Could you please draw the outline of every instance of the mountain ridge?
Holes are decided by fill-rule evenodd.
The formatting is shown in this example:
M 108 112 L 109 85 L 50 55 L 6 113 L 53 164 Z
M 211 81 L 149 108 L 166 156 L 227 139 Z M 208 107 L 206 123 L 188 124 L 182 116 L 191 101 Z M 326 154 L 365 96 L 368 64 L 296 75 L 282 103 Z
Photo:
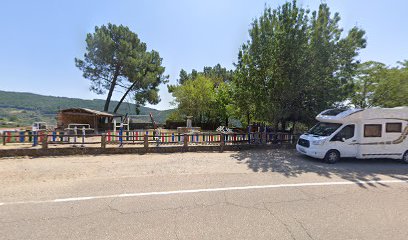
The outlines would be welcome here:
M 103 111 L 105 100 L 99 99 L 85 99 L 38 94 L 27 92 L 6 91 L 0 90 L 0 122 L 15 122 L 20 125 L 30 124 L 35 121 L 50 121 L 51 123 L 55 123 L 55 117 L 49 116 L 46 115 L 56 115 L 59 110 L 69 108 L 86 108 Z M 151 112 L 157 123 L 164 123 L 168 116 L 175 109 L 159 110 L 152 108 L 141 106 L 139 115 L 147 115 Z M 136 115 L 136 105 L 132 103 L 124 102 L 121 106 L 118 111 L 119 114 L 127 114 Z M 111 101 L 109 112 L 112 112 L 118 101 Z

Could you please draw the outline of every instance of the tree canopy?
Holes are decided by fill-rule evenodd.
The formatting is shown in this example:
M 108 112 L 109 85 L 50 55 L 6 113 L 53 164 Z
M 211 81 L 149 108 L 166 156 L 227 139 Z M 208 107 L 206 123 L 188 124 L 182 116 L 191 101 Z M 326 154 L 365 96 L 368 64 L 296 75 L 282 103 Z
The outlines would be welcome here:
M 373 98 L 379 82 L 383 76 L 386 70 L 385 64 L 378 62 L 373 61 L 370 61 L 359 64 L 356 76 L 354 82 L 354 91 L 351 95 L 351 102 L 355 107 L 360 108 L 367 108 L 373 106 L 374 102 L 373 103 Z
M 351 96 L 350 100 L 352 105 L 359 108 L 380 107 L 387 107 L 408 106 L 408 62 L 406 59 L 405 61 L 399 62 L 397 66 L 393 67 L 389 67 L 382 63 L 378 62 L 370 61 L 360 64 L 354 82 L 354 91 Z
M 157 51 L 153 50 L 149 52 L 145 43 L 140 40 L 137 35 L 128 28 L 122 25 L 109 24 L 95 27 L 95 32 L 87 34 L 86 41 L 87 47 L 84 55 L 84 59 L 75 58 L 75 64 L 83 73 L 83 77 L 88 79 L 92 82 L 90 89 L 97 94 L 105 94 L 107 91 L 107 97 L 105 102 L 104 111 L 108 111 L 113 92 L 119 87 L 123 89 L 124 93 L 118 104 L 114 109 L 114 113 L 119 109 L 120 105 L 130 93 L 133 93 L 136 106 L 140 106 L 147 102 L 153 104 L 157 104 L 160 100 L 158 93 L 158 87 L 161 83 L 165 83 L 168 77 L 163 75 L 165 69 L 162 65 L 162 59 Z
M 387 107 L 408 106 L 408 61 L 406 60 L 402 62 L 399 62 L 399 66 L 387 69 L 383 71 L 381 75 L 379 75 L 378 84 L 373 94 L 372 101 L 373 105 L 383 107 Z
M 179 112 L 186 116 L 191 115 L 197 119 L 196 123 L 197 122 L 203 122 L 208 116 L 211 111 L 211 108 L 214 102 L 214 91 L 213 82 L 208 78 L 204 76 L 199 76 L 193 80 L 190 79 L 183 82 L 183 84 L 174 89 L 173 94 L 175 98 L 175 103 L 177 103 Z
M 341 102 L 347 98 L 352 90 L 352 80 L 359 62 L 356 60 L 359 50 L 366 46 L 365 31 L 355 27 L 342 37 L 343 30 L 339 27 L 340 17 L 338 13 L 332 14 L 327 4 L 320 4 L 319 9 L 312 12 L 307 9 L 298 6 L 296 1 L 284 3 L 285 4 L 275 9 L 265 8 L 264 13 L 258 18 L 254 20 L 249 31 L 250 40 L 242 46 L 239 52 L 236 73 L 234 80 L 235 90 L 235 101 L 242 116 L 250 116 L 254 119 L 277 124 L 289 121 L 300 121 L 307 122 L 313 119 L 318 112 Z
M 225 69 L 218 63 L 215 67 L 204 67 L 202 72 L 198 72 L 197 70 L 193 70 L 189 73 L 182 69 L 179 76 L 178 84 L 174 85 L 168 85 L 168 89 L 175 99 L 173 104 L 177 105 L 178 112 L 173 114 L 172 118 L 176 116 L 181 117 L 191 115 L 196 124 L 218 125 L 225 121 L 225 124 L 228 125 L 228 121 L 233 111 L 231 82 L 233 77 L 233 71 Z

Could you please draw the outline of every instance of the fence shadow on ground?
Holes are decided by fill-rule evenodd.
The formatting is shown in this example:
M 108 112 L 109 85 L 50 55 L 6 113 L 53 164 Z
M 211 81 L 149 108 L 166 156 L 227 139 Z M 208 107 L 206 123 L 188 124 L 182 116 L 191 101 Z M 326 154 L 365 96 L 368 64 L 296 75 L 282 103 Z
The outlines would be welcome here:
M 374 187 L 377 185 L 388 186 L 383 183 L 359 183 L 356 181 L 373 181 L 384 180 L 384 176 L 390 177 L 399 180 L 408 181 L 408 164 L 404 164 L 400 161 L 391 159 L 343 159 L 335 164 L 328 164 L 320 160 L 298 154 L 296 150 L 290 149 L 256 149 L 252 150 L 242 151 L 232 154 L 232 156 L 239 164 L 246 164 L 248 168 L 255 172 L 269 172 L 278 173 L 289 178 L 296 177 L 309 173 L 313 173 L 328 178 L 339 177 L 343 179 L 356 182 L 361 187 L 365 187 L 370 186 Z

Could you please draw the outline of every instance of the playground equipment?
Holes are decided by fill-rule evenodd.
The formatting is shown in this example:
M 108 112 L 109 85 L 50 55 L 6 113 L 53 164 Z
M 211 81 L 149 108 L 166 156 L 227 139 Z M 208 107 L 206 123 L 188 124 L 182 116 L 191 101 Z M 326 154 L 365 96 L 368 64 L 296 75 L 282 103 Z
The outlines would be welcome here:
M 216 130 L 218 132 L 224 133 L 225 134 L 229 133 L 233 133 L 233 131 L 227 127 L 223 126 L 219 126 Z
M 76 135 L 77 134 L 77 130 L 80 129 L 83 131 L 94 131 L 94 129 L 90 127 L 90 124 L 86 124 L 70 123 L 72 124 L 68 124 L 68 128 L 63 129 L 67 132 L 68 135 L 71 131 L 72 132 Z
M 121 129 L 123 130 L 125 128 L 128 132 L 129 130 L 129 125 L 130 119 L 127 113 L 124 117 L 120 116 L 116 117 L 113 118 L 113 130 L 114 132 Z M 116 118 L 120 118 L 120 122 L 117 122 Z
M 90 127 L 90 124 L 84 124 L 72 123 L 67 125 L 69 127 L 64 129 L 69 136 L 70 132 L 71 132 L 74 134 L 73 139 L 74 145 L 72 146 L 76 146 L 78 134 L 78 130 L 81 130 L 82 134 L 82 142 L 81 147 L 84 147 L 84 143 L 85 139 L 86 131 L 94 131 L 94 129 Z M 56 135 L 54 137 L 54 132 L 53 134 L 53 139 L 55 139 Z M 69 142 L 69 138 L 68 136 L 66 140 Z
M 160 146 L 159 145 L 161 141 L 161 140 L 160 136 L 161 132 L 159 128 L 157 128 L 157 125 L 155 121 L 151 112 L 149 114 L 151 121 L 153 125 L 154 133 L 154 139 L 156 142 L 156 146 Z
M 149 113 L 151 121 L 153 125 L 154 130 L 158 129 L 157 128 L 156 122 L 154 120 L 152 113 L 151 112 Z
M 120 117 L 120 122 L 118 123 L 114 117 L 113 122 L 113 133 L 118 132 L 119 142 L 120 142 L 119 147 L 123 147 L 123 132 L 129 132 L 130 130 L 130 124 L 132 120 L 136 119 L 136 120 L 141 118 L 142 117 L 149 117 L 152 123 L 154 131 L 154 135 L 159 135 L 160 133 L 161 132 L 157 129 L 157 125 L 154 119 L 152 113 L 148 114 L 150 115 L 130 115 L 126 114 L 124 117 Z M 159 144 L 159 140 L 157 140 L 157 144 Z
M 120 117 L 120 123 L 114 117 L 113 122 L 113 129 L 112 129 L 114 132 L 120 130 L 122 126 L 123 130 L 130 131 L 130 127 L 131 123 L 135 124 L 139 123 L 140 124 L 146 124 L 146 125 L 150 123 L 152 124 L 154 130 L 157 129 L 157 125 L 153 117 L 152 113 L 148 114 L 150 115 L 130 115 L 126 114 L 124 117 Z M 119 118 L 119 117 L 115 117 L 118 118 Z
M 83 124 L 71 123 L 73 124 L 69 124 L 68 126 L 69 127 L 65 129 L 68 130 L 70 130 L 76 128 L 74 127 L 79 128 L 85 128 L 87 130 L 95 130 L 89 126 L 91 125 L 89 124 Z
M 32 125 L 32 131 L 30 137 L 31 139 L 32 137 L 32 145 L 33 147 L 38 145 L 39 136 L 40 137 L 41 137 L 43 132 L 48 131 L 52 131 L 56 128 L 55 127 L 47 125 L 47 123 L 45 122 L 34 122 Z M 20 137 L 19 135 L 20 141 L 24 142 L 25 136 L 24 132 L 20 132 Z

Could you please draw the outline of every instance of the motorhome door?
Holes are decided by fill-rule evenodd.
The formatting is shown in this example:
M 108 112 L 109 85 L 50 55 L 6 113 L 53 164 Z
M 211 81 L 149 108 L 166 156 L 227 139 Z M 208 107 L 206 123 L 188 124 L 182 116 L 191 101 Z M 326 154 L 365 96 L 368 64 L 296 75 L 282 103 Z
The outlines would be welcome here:
M 339 151 L 341 157 L 356 157 L 357 155 L 358 146 L 356 143 L 356 129 L 355 124 L 350 124 L 346 125 L 342 128 L 334 135 L 330 141 L 331 148 Z

